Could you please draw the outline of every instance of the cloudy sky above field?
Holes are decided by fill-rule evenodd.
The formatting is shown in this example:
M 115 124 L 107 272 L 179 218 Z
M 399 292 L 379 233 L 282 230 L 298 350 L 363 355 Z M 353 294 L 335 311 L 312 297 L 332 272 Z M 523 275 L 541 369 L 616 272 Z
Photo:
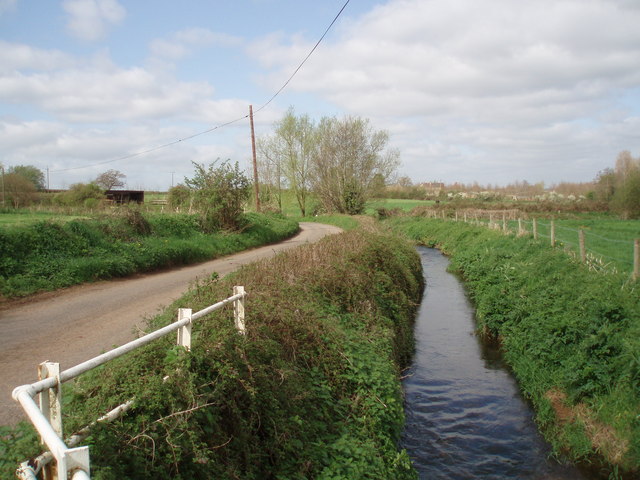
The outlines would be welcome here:
M 517 180 L 533 182 L 590 181 L 604 168 L 613 166 L 618 152 L 626 150 L 640 156 L 640 1 L 636 0 L 376 0 L 351 0 L 322 43 L 284 90 L 255 116 L 256 136 L 267 135 L 289 106 L 316 119 L 327 115 L 368 117 L 376 128 L 388 130 L 403 162 L 399 174 L 410 176 L 414 182 L 432 181 L 504 184 Z M 127 174 L 127 187 L 164 190 L 192 174 L 191 160 L 206 164 L 218 158 L 237 160 L 248 168 L 251 156 L 250 129 L 247 116 L 250 103 L 256 111 L 274 95 L 302 61 L 342 7 L 346 0 L 129 1 L 121 0 L 0 0 L 0 161 L 5 165 L 34 165 L 49 173 L 51 189 L 88 181 L 110 168 Z M 175 142 L 212 128 L 209 133 Z

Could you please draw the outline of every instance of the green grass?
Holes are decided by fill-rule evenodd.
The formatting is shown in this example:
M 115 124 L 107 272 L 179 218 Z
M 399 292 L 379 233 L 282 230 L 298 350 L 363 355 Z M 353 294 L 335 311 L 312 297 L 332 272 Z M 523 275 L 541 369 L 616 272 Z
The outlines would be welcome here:
M 25 225 L 41 221 L 53 220 L 62 222 L 74 220 L 87 217 L 80 215 L 67 215 L 46 211 L 22 210 L 5 210 L 4 212 L 0 212 L 0 228 L 19 225 Z
M 383 479 L 414 480 L 416 476 L 407 453 L 397 448 L 403 421 L 403 403 L 399 377 L 413 350 L 413 321 L 423 285 L 419 259 L 412 245 L 395 237 L 356 231 L 333 236 L 244 268 L 226 279 L 202 283 L 151 322 L 153 329 L 175 320 L 178 306 L 198 310 L 229 296 L 233 285 L 244 285 L 249 294 L 246 304 L 246 335 L 239 335 L 234 329 L 232 309 L 228 308 L 194 321 L 191 353 L 175 346 L 175 336 L 155 343 L 76 380 L 74 390 L 64 407 L 66 432 L 72 433 L 128 398 L 136 397 L 134 408 L 121 420 L 95 427 L 86 442 L 90 446 L 92 478 L 102 480 L 126 478 L 149 479 L 326 479 Z M 10 478 L 16 461 L 37 453 L 41 447 L 22 430 L 3 434 L 0 451 L 0 476 Z
M 346 215 L 322 215 L 310 217 L 291 217 L 295 220 L 299 222 L 311 222 L 322 223 L 336 226 L 346 231 L 353 230 L 359 226 L 359 222 L 353 217 Z
M 79 219 L 60 222 L 41 220 L 0 230 L 0 293 L 7 297 L 15 297 L 101 279 L 106 279 L 207 260 L 257 246 L 278 241 L 293 235 L 299 230 L 297 222 L 279 216 L 248 214 L 244 217 L 245 226 L 242 232 L 203 234 L 197 215 L 177 214 L 143 214 L 136 210 L 122 209 L 111 215 L 102 215 L 89 219 Z
M 401 199 L 376 199 L 367 203 L 366 208 L 366 214 L 375 214 L 379 208 L 383 208 L 390 210 L 398 209 L 404 212 L 410 212 L 414 207 L 432 205 L 436 202 L 425 200 Z
M 583 230 L 585 234 L 585 245 L 587 254 L 591 254 L 594 268 L 628 273 L 633 270 L 634 240 L 640 237 L 640 220 L 619 220 L 614 218 L 598 216 L 583 216 L 582 218 L 562 219 L 555 219 L 557 245 L 567 249 L 575 254 L 579 254 L 579 230 Z M 551 223 L 550 219 L 538 218 L 537 223 L 537 228 L 540 241 L 550 243 L 551 233 Z M 533 231 L 533 220 L 527 220 L 522 223 L 530 236 Z M 518 228 L 518 221 L 508 221 L 508 228 L 514 233 Z M 497 222 L 502 226 L 501 219 Z
M 543 432 L 559 454 L 567 454 L 575 460 L 607 464 L 614 470 L 619 467 L 633 477 L 640 469 L 640 294 L 637 282 L 630 282 L 628 275 L 592 271 L 562 250 L 526 237 L 517 237 L 485 228 L 457 222 L 405 217 L 388 220 L 389 224 L 419 242 L 430 245 L 437 245 L 452 257 L 452 267 L 461 273 L 475 306 L 479 332 L 498 339 L 503 347 L 505 359 L 512 369 L 525 396 L 531 400 Z

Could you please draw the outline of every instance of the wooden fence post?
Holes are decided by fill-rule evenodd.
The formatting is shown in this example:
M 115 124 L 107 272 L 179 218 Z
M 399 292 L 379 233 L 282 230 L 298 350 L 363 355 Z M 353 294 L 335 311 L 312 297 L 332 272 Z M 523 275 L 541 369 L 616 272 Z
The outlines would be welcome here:
M 524 234 L 522 224 L 522 219 L 518 218 L 518 236 L 522 236 Z
M 234 313 L 235 325 L 238 330 L 239 334 L 245 334 L 245 303 L 244 296 L 238 300 L 234 301 Z M 234 295 L 242 293 L 246 293 L 245 292 L 244 286 L 233 286 L 233 293 Z
M 638 280 L 640 277 L 640 239 L 636 238 L 634 242 L 634 267 L 633 276 L 634 280 Z
M 552 218 L 551 223 L 551 229 L 550 233 L 551 241 L 551 246 L 554 247 L 555 247 L 556 242 L 555 231 L 555 222 Z
M 534 240 L 538 240 L 537 220 L 535 217 L 534 217 L 532 221 L 533 221 L 533 234 Z
M 586 263 L 586 254 L 585 239 L 584 230 L 580 228 L 579 233 L 579 242 L 580 256 L 582 263 Z

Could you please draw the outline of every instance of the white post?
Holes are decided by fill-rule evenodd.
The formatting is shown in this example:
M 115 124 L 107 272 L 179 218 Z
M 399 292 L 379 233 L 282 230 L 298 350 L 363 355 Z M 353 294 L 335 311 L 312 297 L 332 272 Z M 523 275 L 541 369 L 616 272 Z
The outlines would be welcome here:
M 61 384 L 59 380 L 60 374 L 60 368 L 59 363 L 45 361 L 38 365 L 38 376 L 39 380 L 53 377 L 58 379 L 56 386 L 42 391 L 39 395 L 40 410 L 60 439 L 63 437 L 61 405 Z M 53 465 L 49 464 L 43 469 L 43 478 L 46 480 L 56 480 L 60 470 L 64 471 L 64 466 L 58 465 L 58 473 Z M 41 438 L 41 443 L 45 444 L 44 439 Z
M 58 378 L 58 382 L 54 388 L 44 390 L 40 394 L 40 409 L 51 425 L 58 436 L 62 438 L 63 432 L 62 427 L 61 404 L 61 386 L 59 381 L 60 369 L 59 363 L 49 362 L 48 361 L 40 364 L 38 368 L 38 375 L 40 380 L 52 377 Z
M 245 302 L 244 297 L 234 301 L 234 313 L 235 325 L 237 329 L 240 334 L 245 334 Z M 244 286 L 233 286 L 233 295 L 244 294 L 245 292 Z
M 183 346 L 187 351 L 191 351 L 191 332 L 192 324 L 191 319 L 192 313 L 192 309 L 188 308 L 179 308 L 178 313 L 178 321 L 189 319 L 189 322 L 185 325 L 179 328 L 177 332 L 177 344 Z

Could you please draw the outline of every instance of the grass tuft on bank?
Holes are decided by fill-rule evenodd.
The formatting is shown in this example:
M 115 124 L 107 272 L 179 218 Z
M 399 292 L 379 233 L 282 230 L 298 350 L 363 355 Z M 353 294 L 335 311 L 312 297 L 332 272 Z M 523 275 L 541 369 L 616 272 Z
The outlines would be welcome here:
M 246 301 L 246 336 L 236 333 L 230 308 L 195 321 L 191 353 L 175 346 L 175 337 L 165 339 L 79 379 L 64 405 L 66 432 L 74 431 L 124 401 L 135 396 L 135 407 L 121 420 L 95 428 L 89 440 L 94 480 L 129 478 L 148 479 L 290 479 L 417 478 L 407 453 L 396 448 L 404 417 L 399 371 L 408 364 L 413 350 L 413 322 L 423 285 L 420 261 L 412 245 L 397 238 L 355 231 L 325 238 L 317 244 L 303 246 L 241 269 L 231 276 L 201 283 L 150 323 L 154 329 L 175 320 L 177 307 L 200 309 L 230 295 L 233 285 L 244 285 L 249 295 Z
M 236 232 L 203 233 L 197 215 L 141 213 L 137 210 L 125 208 L 113 214 L 108 214 L 59 222 L 48 220 L 0 228 L 0 293 L 6 297 L 19 297 L 42 291 L 47 291 L 82 283 L 124 276 L 203 261 L 257 246 L 277 242 L 298 232 L 298 222 L 276 215 L 246 214 L 243 218 L 243 228 Z
M 632 479 L 640 470 L 640 287 L 626 276 L 593 272 L 565 253 L 529 238 L 522 238 L 460 223 L 406 217 L 389 220 L 388 224 L 422 244 L 438 247 L 451 256 L 453 268 L 461 273 L 476 308 L 479 332 L 500 340 L 506 361 L 511 366 L 523 392 L 533 403 L 542 431 L 558 452 L 578 461 L 592 462 L 610 471 L 625 471 Z

